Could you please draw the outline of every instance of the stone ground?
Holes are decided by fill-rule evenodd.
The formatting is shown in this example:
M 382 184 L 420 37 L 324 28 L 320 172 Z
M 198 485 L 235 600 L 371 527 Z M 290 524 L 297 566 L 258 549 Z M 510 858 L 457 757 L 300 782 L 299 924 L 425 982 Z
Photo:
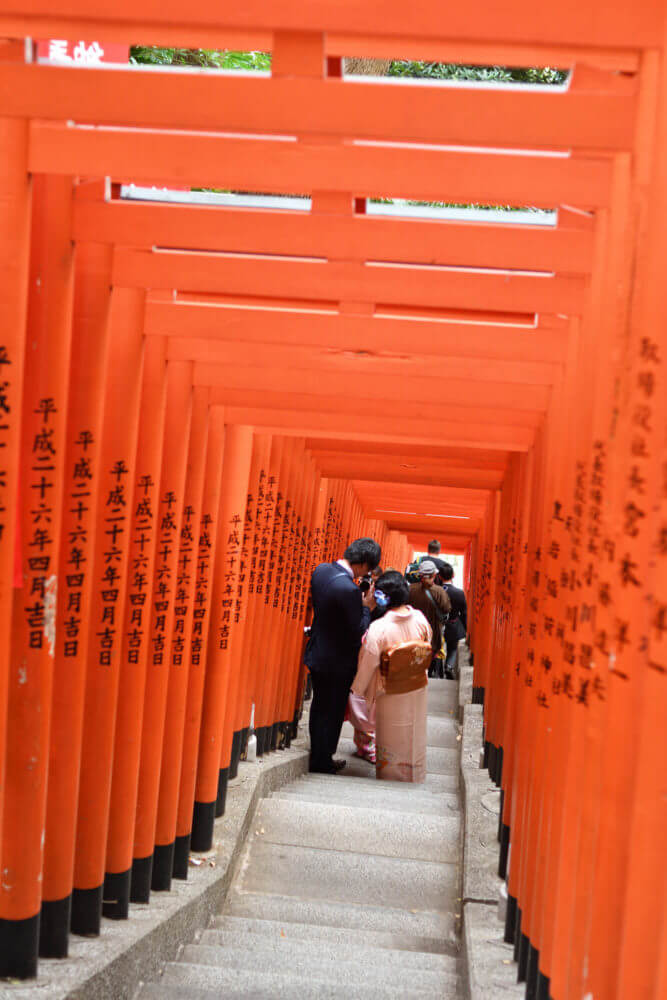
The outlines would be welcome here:
M 459 760 L 458 689 L 455 681 L 429 680 L 427 779 L 424 785 L 375 781 L 375 768 L 353 756 L 352 728 L 345 724 L 337 755 L 347 758 L 347 768 L 338 776 L 306 775 L 260 801 L 240 864 L 223 909 L 194 944 L 184 945 L 175 961 L 167 964 L 160 978 L 141 986 L 135 1000 L 209 1000 L 214 996 L 267 1000 L 289 991 L 303 1000 L 313 998 L 385 1000 L 392 998 L 435 998 L 453 1000 L 462 996 L 458 964 L 458 927 L 461 913 Z

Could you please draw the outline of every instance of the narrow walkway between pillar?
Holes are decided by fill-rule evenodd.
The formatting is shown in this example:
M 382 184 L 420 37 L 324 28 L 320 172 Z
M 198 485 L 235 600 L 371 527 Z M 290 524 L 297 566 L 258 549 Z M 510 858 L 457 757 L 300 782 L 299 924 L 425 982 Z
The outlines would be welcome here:
M 352 730 L 346 723 L 337 754 L 348 760 L 341 775 L 307 775 L 262 800 L 254 820 L 244 856 L 223 909 L 195 944 L 184 946 L 176 962 L 167 964 L 159 981 L 142 986 L 136 1000 L 206 1000 L 212 995 L 263 1000 L 281 995 L 348 1000 L 361 996 L 370 1000 L 428 997 L 450 1000 L 462 996 L 458 973 L 458 919 L 460 912 L 460 804 L 458 784 L 459 756 L 456 719 L 457 685 L 449 680 L 429 680 L 427 779 L 423 785 L 375 781 L 374 767 L 353 756 Z

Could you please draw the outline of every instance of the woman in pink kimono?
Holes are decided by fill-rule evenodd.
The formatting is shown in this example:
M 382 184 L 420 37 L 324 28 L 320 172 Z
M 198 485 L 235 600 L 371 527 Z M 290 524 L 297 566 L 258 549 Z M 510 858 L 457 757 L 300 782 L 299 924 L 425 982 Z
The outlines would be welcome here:
M 426 739 L 427 671 L 431 655 L 431 629 L 423 614 L 408 605 L 409 588 L 401 573 L 390 569 L 377 580 L 375 591 L 375 602 L 388 608 L 386 614 L 370 626 L 363 639 L 355 678 L 352 685 L 352 694 L 364 696 L 371 712 L 375 703 L 376 723 L 376 775 L 378 779 L 414 782 L 424 782 L 426 774 Z

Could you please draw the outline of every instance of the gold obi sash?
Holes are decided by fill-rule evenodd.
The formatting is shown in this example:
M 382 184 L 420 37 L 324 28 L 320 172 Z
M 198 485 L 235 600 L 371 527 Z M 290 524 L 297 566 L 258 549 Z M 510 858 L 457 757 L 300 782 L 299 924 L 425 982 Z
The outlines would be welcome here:
M 402 694 L 417 690 L 427 685 L 427 671 L 433 655 L 431 644 L 419 641 L 410 641 L 396 645 L 381 655 L 380 672 L 384 680 L 385 694 Z

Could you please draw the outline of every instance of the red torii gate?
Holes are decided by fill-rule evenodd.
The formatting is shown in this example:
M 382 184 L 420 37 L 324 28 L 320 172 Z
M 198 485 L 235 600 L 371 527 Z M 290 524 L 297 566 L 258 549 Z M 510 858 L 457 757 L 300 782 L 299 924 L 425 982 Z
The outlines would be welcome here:
M 299 643 L 309 567 L 355 534 L 371 533 L 382 541 L 385 565 L 401 565 L 435 522 L 444 541 L 470 549 L 476 696 L 485 703 L 487 763 L 504 792 L 500 871 L 512 842 L 508 928 L 531 995 L 657 998 L 665 993 L 665 895 L 654 890 L 664 832 L 666 643 L 665 314 L 662 273 L 667 225 L 665 10 L 662 0 L 595 2 L 549 11 L 520 0 L 479 11 L 435 5 L 316 0 L 305 8 L 259 0 L 222 14 L 209 0 L 197 6 L 67 1 L 55 14 L 43 0 L 14 0 L 0 15 L 0 224 L 1 369 L 0 746 L 5 747 L 0 905 L 0 972 L 34 975 L 41 924 L 41 953 L 65 955 L 70 906 L 75 933 L 99 931 L 103 883 L 108 916 L 127 916 L 127 904 L 183 875 L 190 839 L 206 844 L 255 701 L 262 749 L 289 737 L 300 690 Z M 272 50 L 271 77 L 36 65 L 26 53 L 26 36 Z M 341 57 L 355 56 L 569 67 L 569 86 L 561 89 L 430 86 L 340 78 Z M 365 210 L 370 197 L 558 208 L 557 225 L 520 225 L 375 216 Z M 312 196 L 309 211 L 129 202 L 119 185 L 159 182 Z

